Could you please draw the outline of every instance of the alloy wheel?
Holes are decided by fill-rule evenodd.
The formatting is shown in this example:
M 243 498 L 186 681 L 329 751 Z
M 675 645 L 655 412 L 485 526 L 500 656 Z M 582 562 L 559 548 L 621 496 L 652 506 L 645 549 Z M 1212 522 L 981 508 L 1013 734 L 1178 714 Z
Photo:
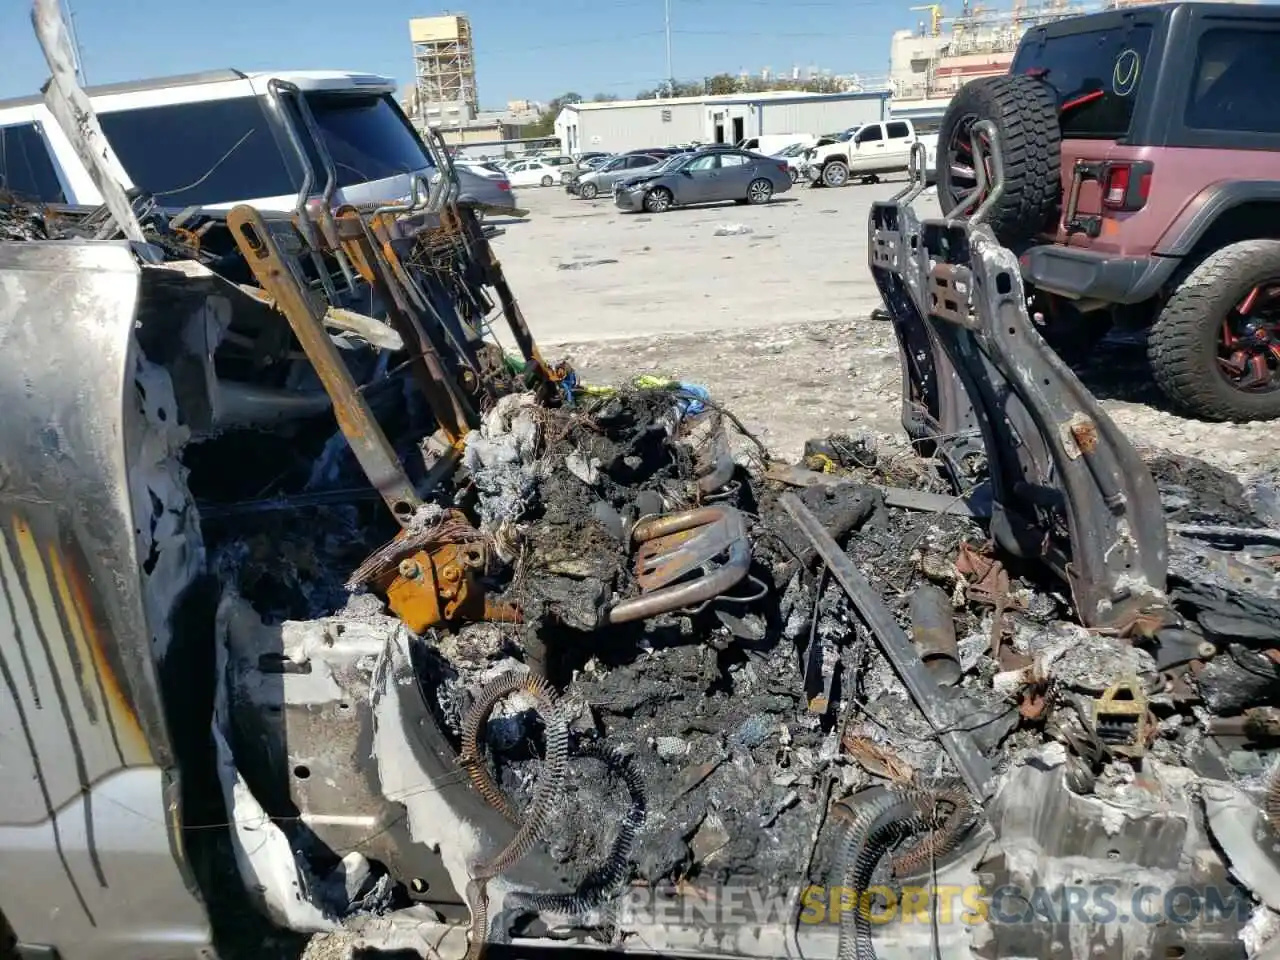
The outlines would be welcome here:
M 1218 367 L 1220 373 L 1234 389 L 1249 393 L 1271 392 L 1280 388 L 1280 277 L 1256 285 L 1245 297 L 1221 322 L 1218 337 Z
M 758 179 L 750 183 L 748 188 L 747 197 L 748 201 L 753 204 L 761 204 L 766 203 L 770 200 L 773 190 L 772 185 L 768 180 L 762 179 Z

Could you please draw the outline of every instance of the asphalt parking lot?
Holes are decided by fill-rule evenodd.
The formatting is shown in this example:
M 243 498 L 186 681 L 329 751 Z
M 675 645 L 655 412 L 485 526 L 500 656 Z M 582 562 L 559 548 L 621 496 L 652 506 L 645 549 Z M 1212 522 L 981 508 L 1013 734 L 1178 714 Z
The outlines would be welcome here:
M 871 201 L 891 195 L 902 183 L 834 189 L 795 187 L 765 206 L 722 204 L 673 210 L 659 215 L 622 213 L 607 197 L 585 202 L 557 187 L 518 189 L 518 202 L 531 213 L 526 222 L 511 224 L 496 246 L 519 298 L 540 339 L 548 343 L 762 327 L 864 316 L 880 302 L 866 267 L 867 219 Z M 743 227 L 751 232 L 717 236 L 717 229 Z
M 832 433 L 871 433 L 884 448 L 905 442 L 900 424 L 901 372 L 891 324 L 870 317 L 880 302 L 866 263 L 869 204 L 902 188 L 902 181 L 830 189 L 795 187 L 766 206 L 726 204 L 675 210 L 659 215 L 621 213 L 608 198 L 584 202 L 558 187 L 520 189 L 517 201 L 530 212 L 525 220 L 509 221 L 494 246 L 534 332 L 551 356 L 567 356 L 586 380 L 615 384 L 642 373 L 655 373 L 704 384 L 777 454 L 794 458 L 807 438 Z M 1138 444 L 1204 458 L 1236 472 L 1280 471 L 1280 434 L 1274 423 L 1212 424 L 1189 420 L 1170 410 L 1151 379 L 1141 342 L 1105 345 L 1079 373 L 1113 418 Z M 936 200 L 929 192 L 916 202 L 920 216 L 937 216 Z

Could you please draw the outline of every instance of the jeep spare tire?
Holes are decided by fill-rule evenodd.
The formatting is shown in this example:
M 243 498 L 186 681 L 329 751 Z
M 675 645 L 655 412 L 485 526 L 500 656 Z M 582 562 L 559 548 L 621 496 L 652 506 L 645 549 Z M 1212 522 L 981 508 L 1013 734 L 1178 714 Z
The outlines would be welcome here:
M 950 214 L 972 195 L 977 186 L 976 163 L 989 163 L 989 152 L 977 160 L 972 156 L 971 133 L 974 124 L 985 119 L 994 123 L 1001 147 L 1006 188 L 990 209 L 985 220 L 1003 245 L 1019 249 L 1051 223 L 1060 199 L 1060 152 L 1061 136 L 1055 95 L 1050 87 L 1035 78 L 1016 74 L 972 80 L 957 91 L 944 115 L 939 134 L 936 171 L 938 200 L 944 214 Z

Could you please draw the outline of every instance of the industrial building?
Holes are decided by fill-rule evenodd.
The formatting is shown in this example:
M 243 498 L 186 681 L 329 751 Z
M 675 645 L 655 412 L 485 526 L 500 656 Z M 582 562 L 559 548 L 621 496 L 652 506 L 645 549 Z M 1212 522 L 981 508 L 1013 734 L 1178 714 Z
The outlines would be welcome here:
M 888 91 L 817 94 L 790 91 L 568 104 L 554 123 L 563 152 L 574 155 L 589 151 L 618 152 L 652 146 L 689 143 L 732 143 L 762 134 L 803 133 L 818 134 L 843 130 L 855 125 L 885 118 L 888 114 Z
M 479 111 L 474 50 L 469 19 L 461 15 L 410 19 L 409 27 L 413 50 L 417 104 L 431 124 L 451 115 L 463 120 L 471 120 Z

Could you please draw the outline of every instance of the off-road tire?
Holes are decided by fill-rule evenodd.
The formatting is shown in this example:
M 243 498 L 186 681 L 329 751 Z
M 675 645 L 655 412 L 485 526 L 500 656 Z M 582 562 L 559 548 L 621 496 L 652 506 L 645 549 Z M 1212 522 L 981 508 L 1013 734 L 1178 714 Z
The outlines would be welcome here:
M 1049 86 L 1034 78 L 1018 74 L 976 79 L 962 86 L 952 99 L 941 124 L 935 174 L 939 202 L 944 214 L 949 214 L 957 205 L 957 193 L 952 184 L 949 153 L 953 135 L 967 117 L 994 122 L 1002 149 L 1005 184 L 1004 193 L 991 208 L 986 219 L 998 241 L 1016 251 L 1042 231 L 1056 213 L 1060 198 L 1061 135 L 1056 100 Z
M 1280 418 L 1280 391 L 1249 393 L 1235 389 L 1219 372 L 1217 346 L 1223 319 L 1260 283 L 1280 277 L 1280 240 L 1258 239 L 1236 242 L 1211 253 L 1184 277 L 1158 316 L 1149 333 L 1147 351 L 1154 378 L 1168 398 L 1191 415 L 1204 420 L 1240 422 Z
M 848 165 L 839 160 L 833 160 L 824 165 L 819 179 L 824 186 L 831 187 L 841 187 L 847 185 L 849 181 L 850 173 Z

